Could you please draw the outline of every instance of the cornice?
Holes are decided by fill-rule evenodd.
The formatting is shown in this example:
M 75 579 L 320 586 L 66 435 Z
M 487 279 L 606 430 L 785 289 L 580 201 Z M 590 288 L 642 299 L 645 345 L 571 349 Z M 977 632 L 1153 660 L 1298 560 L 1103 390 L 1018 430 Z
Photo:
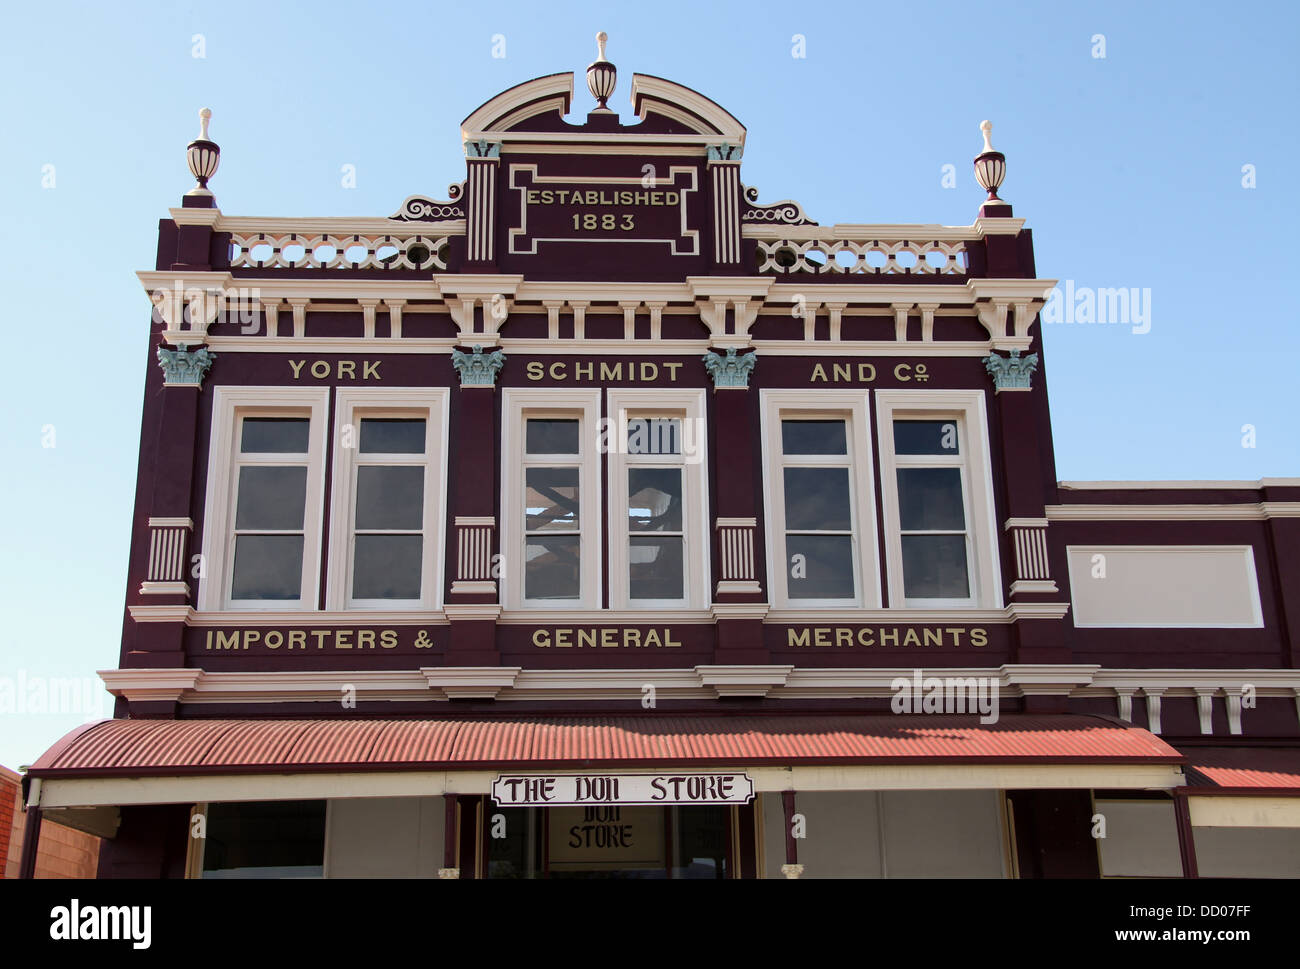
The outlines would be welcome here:
M 1300 517 L 1300 502 L 1264 502 L 1235 504 L 1085 504 L 1047 505 L 1045 511 L 1048 521 L 1077 522 L 1132 521 L 1226 521 L 1235 520 L 1260 521 L 1276 518 Z

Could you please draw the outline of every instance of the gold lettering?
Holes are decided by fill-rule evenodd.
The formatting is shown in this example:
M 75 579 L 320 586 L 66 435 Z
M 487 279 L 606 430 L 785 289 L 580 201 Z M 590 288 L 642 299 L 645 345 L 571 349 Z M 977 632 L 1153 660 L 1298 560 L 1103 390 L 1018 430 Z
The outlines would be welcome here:
M 284 638 L 283 634 L 277 630 L 271 630 L 266 633 L 264 644 L 268 649 L 277 649 L 283 644 Z M 271 641 L 274 636 L 274 642 Z
M 667 192 L 665 198 L 665 204 L 669 206 L 677 205 L 680 197 L 678 192 Z
M 836 646 L 847 647 L 853 645 L 853 633 L 852 629 L 838 626 L 835 630 Z
M 293 373 L 293 379 L 299 379 L 303 368 L 307 364 L 305 360 L 296 361 L 290 360 L 289 364 Z
M 526 366 L 526 374 L 529 380 L 537 381 L 542 379 L 544 375 L 544 365 L 539 361 L 530 361 Z
M 617 630 L 610 628 L 602 628 L 600 632 L 602 648 L 616 647 L 619 645 L 616 636 Z
M 569 629 L 557 629 L 555 632 L 555 638 L 554 643 L 557 648 L 571 648 L 573 644 L 571 638 L 573 630 Z
M 593 629 L 577 629 L 577 644 L 579 648 L 586 647 L 595 649 L 597 640 L 596 631 Z
M 649 193 L 645 192 L 637 192 L 635 196 L 635 205 L 644 205 L 648 204 L 649 197 Z
M 291 630 L 288 635 L 288 649 L 296 648 L 305 649 L 306 639 L 307 634 L 305 630 Z
M 542 190 L 541 193 L 542 204 L 552 204 L 554 201 L 554 196 L 552 191 L 548 190 Z
M 830 630 L 826 628 L 817 627 L 814 632 L 814 645 L 819 646 L 830 646 L 829 636 Z
M 357 649 L 373 649 L 375 644 L 375 632 L 372 630 L 363 630 L 357 631 Z
M 377 359 L 376 361 L 364 361 L 362 379 L 371 379 L 382 380 L 378 372 L 378 368 L 382 361 Z
M 324 639 L 329 636 L 329 630 L 311 630 L 311 634 L 316 638 L 316 649 L 323 649 Z
M 396 647 L 397 643 L 397 634 L 395 630 L 389 629 L 381 630 L 380 637 L 380 642 L 381 648 L 388 649 Z
M 880 645 L 884 646 L 888 645 L 897 646 L 899 635 L 897 629 L 887 632 L 881 628 L 879 633 L 880 637 Z
M 682 366 L 682 362 L 665 362 L 664 367 L 669 371 L 669 379 L 672 383 L 677 381 L 677 369 Z
M 594 363 L 585 363 L 577 362 L 575 366 L 574 376 L 576 380 L 583 380 L 592 381 L 594 374 Z
M 945 631 L 953 634 L 954 640 L 954 645 L 959 646 L 961 645 L 962 638 L 965 632 L 964 628 L 960 627 L 947 627 Z
M 919 646 L 921 643 L 920 638 L 917 634 L 915 629 L 909 627 L 906 631 L 903 642 L 903 646 Z
M 527 190 L 526 195 L 528 204 L 538 204 L 538 198 L 539 192 L 536 190 Z
M 982 647 L 986 645 L 988 641 L 986 629 L 977 627 L 970 630 L 971 642 L 972 646 L 977 647 Z
M 682 645 L 680 641 L 673 639 L 672 630 L 671 628 L 666 628 L 664 632 L 665 643 L 665 647 L 670 648 L 678 648 Z
M 623 632 L 623 643 L 624 647 L 641 648 L 641 643 L 640 630 L 629 627 L 624 627 Z
M 657 630 L 652 628 L 646 631 L 644 647 L 651 647 L 652 645 L 657 648 L 662 648 L 663 645 Z
M 346 370 L 346 376 L 350 379 L 355 379 L 355 361 L 339 360 L 336 365 L 336 377 L 341 380 L 344 376 Z
M 858 363 L 858 380 L 864 382 L 870 382 L 875 380 L 875 370 L 874 365 L 867 363 Z
M 243 649 L 247 649 L 252 645 L 260 641 L 261 637 L 261 632 L 257 630 L 244 630 L 244 636 Z
M 339 630 L 335 632 L 335 649 L 350 649 L 354 646 L 351 641 L 352 631 L 348 630 Z
M 819 363 L 814 366 L 811 378 L 811 382 L 827 382 L 828 379 L 823 365 Z
M 874 645 L 874 639 L 870 627 L 862 627 L 858 629 L 857 638 L 859 645 L 869 647 Z
M 551 644 L 550 638 L 546 629 L 539 628 L 535 630 L 532 636 L 532 641 L 535 647 L 542 648 L 548 648 Z
M 847 382 L 851 379 L 851 370 L 849 364 L 837 364 L 833 364 L 833 381 L 836 382 L 843 380 Z
M 800 631 L 794 628 L 787 629 L 787 647 L 796 647 L 809 646 L 810 631 L 806 627 Z
M 564 362 L 558 361 L 552 363 L 549 368 L 549 374 L 553 380 L 561 380 L 565 379 L 565 373 L 567 366 Z M 559 371 L 557 374 L 557 367 Z
M 910 374 L 903 372 L 906 371 L 910 371 L 911 367 L 909 364 L 903 363 L 898 365 L 894 369 L 894 374 L 895 378 L 902 382 L 906 382 L 911 380 Z
M 649 382 L 657 379 L 658 373 L 658 365 L 650 362 L 642 362 L 640 368 L 641 374 L 640 378 L 642 382 Z
M 650 204 L 653 206 L 661 206 L 663 203 L 663 193 L 659 192 L 651 192 L 651 200 Z
M 924 645 L 928 646 L 932 645 L 943 646 L 943 631 L 940 629 L 931 629 L 927 627 L 922 630 L 924 641 Z
M 312 376 L 318 379 L 328 377 L 330 372 L 330 368 L 328 362 L 319 360 L 312 363 L 310 371 Z
M 622 379 L 622 362 L 614 364 L 612 368 L 602 360 L 600 366 L 600 378 L 602 381 L 611 380 L 618 380 Z
M 219 630 L 217 636 L 216 649 L 240 649 L 240 634 L 238 630 L 232 631 L 229 635 Z

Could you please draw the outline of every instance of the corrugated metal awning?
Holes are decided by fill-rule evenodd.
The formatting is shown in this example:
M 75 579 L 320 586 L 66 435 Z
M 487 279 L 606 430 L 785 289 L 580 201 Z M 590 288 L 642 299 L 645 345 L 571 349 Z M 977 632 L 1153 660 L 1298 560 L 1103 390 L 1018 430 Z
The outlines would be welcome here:
M 30 768 L 32 777 L 115 777 L 310 771 L 540 769 L 641 766 L 923 764 L 1179 764 L 1184 756 L 1153 734 L 1130 723 L 1097 716 L 1061 715 L 1008 715 L 987 726 L 970 716 L 801 715 L 664 717 L 519 717 L 382 720 L 368 719 L 254 720 L 109 720 L 79 728 L 63 738 Z
M 1187 759 L 1188 793 L 1198 795 L 1219 793 L 1286 794 L 1300 795 L 1300 748 L 1223 747 L 1189 747 L 1182 750 Z

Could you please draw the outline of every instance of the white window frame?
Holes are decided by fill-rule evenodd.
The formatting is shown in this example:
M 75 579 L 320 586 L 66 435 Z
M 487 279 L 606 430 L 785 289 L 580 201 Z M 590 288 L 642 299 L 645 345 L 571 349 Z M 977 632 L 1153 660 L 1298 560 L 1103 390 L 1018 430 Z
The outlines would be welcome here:
M 449 403 L 450 391 L 446 388 L 341 388 L 336 390 L 329 550 L 326 603 L 330 610 L 426 611 L 441 608 L 448 488 L 450 479 L 447 454 Z M 386 417 L 426 419 L 425 454 L 400 463 L 419 464 L 422 456 L 425 470 L 421 593 L 418 599 L 353 599 L 351 595 L 355 534 L 355 481 L 359 452 L 359 420 Z M 343 431 L 351 424 L 351 447 L 343 447 Z
M 784 390 L 765 389 L 760 391 L 760 414 L 763 457 L 768 582 L 774 609 L 868 609 L 880 607 L 880 559 L 873 468 L 874 461 L 867 390 L 830 390 L 814 389 Z M 843 419 L 847 420 L 848 465 L 850 469 L 852 546 L 855 563 L 855 596 L 851 599 L 810 599 L 789 597 L 785 528 L 783 457 L 781 426 L 782 419 Z
M 214 388 L 201 555 L 204 568 L 198 596 L 199 611 L 317 611 L 320 579 L 325 477 L 324 468 L 328 439 L 327 419 L 330 389 L 271 386 L 219 387 Z M 310 418 L 304 522 L 304 540 L 301 597 L 297 600 L 233 600 L 230 595 L 233 578 L 233 558 L 236 487 L 234 477 L 240 465 L 238 436 L 242 417 L 270 417 L 305 416 Z
M 502 391 L 501 469 L 502 481 L 501 516 L 501 601 L 506 609 L 599 610 L 602 600 L 601 571 L 603 543 L 600 461 L 597 444 L 600 412 L 600 391 L 553 388 L 507 388 Z M 573 462 L 579 465 L 580 596 L 576 599 L 554 600 L 524 600 L 524 573 L 525 419 L 530 418 L 579 418 L 579 457 Z
M 889 607 L 918 609 L 1003 608 L 1003 601 L 986 409 L 986 395 L 978 390 L 909 389 L 875 390 L 882 507 L 884 523 Z M 962 457 L 962 484 L 967 522 L 970 595 L 964 598 L 905 598 L 901 534 L 893 429 L 894 419 L 957 420 Z
M 683 440 L 687 439 L 687 422 L 695 428 L 704 429 L 705 403 L 704 390 L 611 388 L 606 391 L 609 420 L 608 463 L 609 604 L 612 609 L 701 609 L 709 607 L 710 574 L 707 479 L 707 433 L 689 432 L 689 439 L 699 449 L 696 455 L 627 455 L 626 421 L 633 418 L 674 418 L 682 420 Z M 629 469 L 638 466 L 655 467 L 674 466 L 682 469 L 683 537 L 683 597 L 679 599 L 632 599 L 630 593 L 628 550 L 629 541 L 627 479 Z

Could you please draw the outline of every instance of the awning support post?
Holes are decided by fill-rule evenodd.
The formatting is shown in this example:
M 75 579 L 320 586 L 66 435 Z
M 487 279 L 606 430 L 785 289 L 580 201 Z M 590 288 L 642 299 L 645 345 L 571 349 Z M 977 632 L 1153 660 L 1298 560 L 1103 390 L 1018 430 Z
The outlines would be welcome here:
M 797 879 L 803 874 L 804 866 L 798 863 L 797 852 L 797 840 L 794 833 L 795 815 L 795 791 L 783 791 L 782 796 L 785 830 L 786 862 L 781 868 L 782 874 L 788 879 Z
M 33 879 L 35 874 L 38 847 L 43 811 L 39 806 L 29 806 L 26 810 L 24 837 L 20 862 L 19 879 Z
M 458 798 L 456 794 L 444 794 L 445 808 L 444 837 L 444 866 L 438 870 L 438 878 L 443 879 L 459 879 L 460 873 L 457 862 L 459 836 L 458 825 Z
M 1188 798 L 1176 791 L 1173 797 L 1180 856 L 1184 878 L 1199 878 L 1193 830 L 1191 822 Z

